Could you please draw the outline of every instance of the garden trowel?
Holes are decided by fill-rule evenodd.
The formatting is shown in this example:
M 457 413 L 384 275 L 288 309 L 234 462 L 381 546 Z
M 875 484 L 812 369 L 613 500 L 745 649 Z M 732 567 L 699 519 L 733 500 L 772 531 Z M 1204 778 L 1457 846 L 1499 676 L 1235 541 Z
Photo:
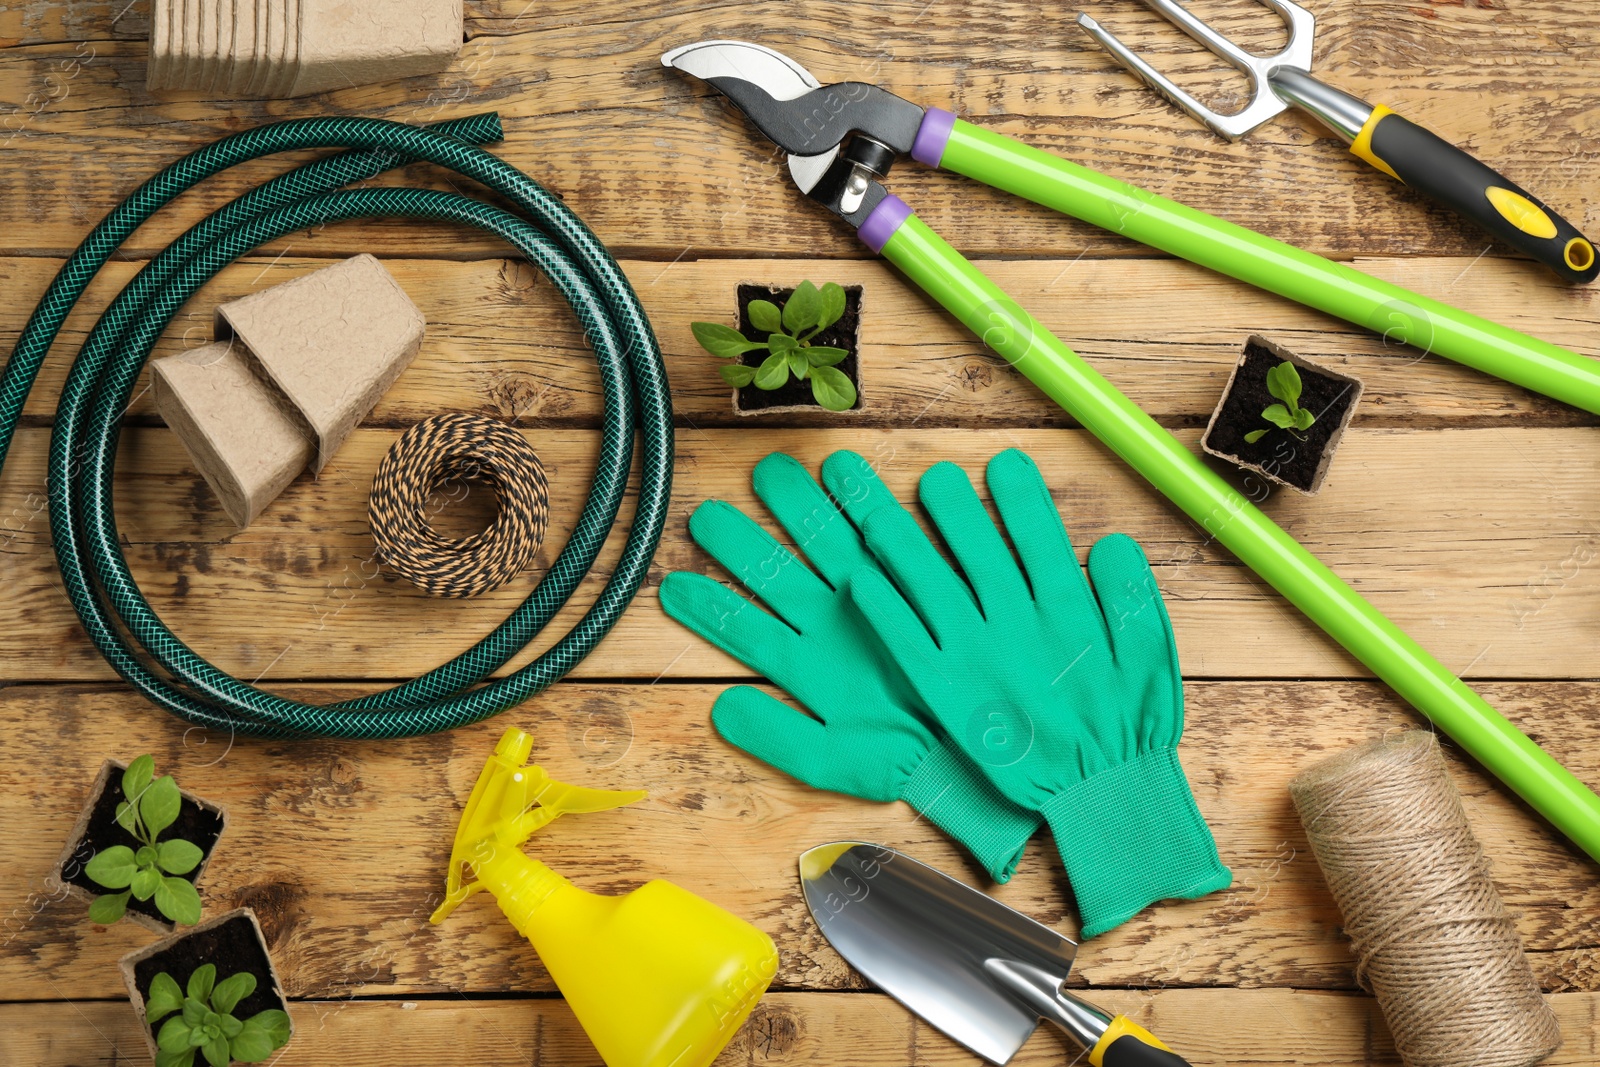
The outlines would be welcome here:
M 1125 1016 L 1113 1016 L 1061 988 L 1074 960 L 1077 944 L 1010 907 L 893 849 L 877 845 L 847 841 L 815 846 L 800 857 L 801 882 L 808 908 L 828 942 L 864 976 L 923 1019 L 975 1053 L 1000 1065 L 1010 1061 L 1044 1017 L 1057 1024 L 1085 1047 L 1092 1067 L 1187 1067 L 1187 1062 Z

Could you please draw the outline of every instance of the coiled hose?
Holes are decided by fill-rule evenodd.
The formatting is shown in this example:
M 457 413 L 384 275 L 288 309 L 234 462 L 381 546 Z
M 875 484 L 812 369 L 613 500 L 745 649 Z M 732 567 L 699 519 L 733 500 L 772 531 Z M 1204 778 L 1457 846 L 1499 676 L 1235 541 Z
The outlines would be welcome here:
M 207 177 L 245 161 L 284 151 L 325 147 L 351 149 L 293 170 L 232 201 L 183 234 L 138 273 L 101 316 L 71 368 L 56 411 L 48 464 L 48 501 L 53 542 L 65 588 L 89 637 L 117 672 L 149 699 L 197 726 L 263 737 L 389 738 L 419 735 L 482 720 L 537 693 L 570 670 L 603 638 L 635 594 L 655 553 L 667 513 L 673 453 L 672 412 L 664 366 L 650 325 L 627 279 L 594 234 L 561 201 L 523 173 L 476 145 L 500 140 L 499 116 L 491 113 L 424 128 L 362 117 L 290 120 L 228 136 L 181 159 L 142 185 L 98 225 L 62 267 L 23 331 L 0 379 L 0 465 L 4 461 L 34 379 L 61 326 L 97 271 L 133 230 L 172 199 Z M 578 316 L 600 367 L 605 404 L 601 449 L 594 484 L 571 538 L 534 591 L 498 628 L 463 654 L 416 679 L 365 697 L 320 707 L 282 698 L 228 676 L 186 646 L 158 618 L 129 574 L 115 524 L 111 481 L 122 416 L 154 342 L 187 299 L 222 267 L 266 242 L 326 222 L 374 216 L 456 221 L 502 237 L 552 280 Z M 636 510 L 620 560 L 596 602 L 571 631 L 535 660 L 501 679 L 483 681 L 525 647 L 565 603 L 596 558 L 617 516 L 628 481 L 636 430 L 640 439 L 643 471 Z M 422 159 L 479 182 L 515 207 L 517 214 L 463 195 L 412 188 L 343 186 Z

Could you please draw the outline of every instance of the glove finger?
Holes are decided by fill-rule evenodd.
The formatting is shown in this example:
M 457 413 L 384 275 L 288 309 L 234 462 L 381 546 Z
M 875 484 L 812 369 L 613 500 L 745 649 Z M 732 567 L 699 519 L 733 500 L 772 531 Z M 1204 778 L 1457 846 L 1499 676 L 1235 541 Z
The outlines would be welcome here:
M 782 453 L 772 453 L 756 465 L 751 478 L 755 491 L 819 574 L 836 590 L 842 590 L 851 574 L 862 567 L 875 565 L 858 532 L 812 475 L 794 458 Z
M 1106 536 L 1092 546 L 1088 561 L 1089 574 L 1099 601 L 1115 656 L 1120 663 L 1131 664 L 1149 660 L 1154 652 L 1160 654 L 1159 662 L 1170 662 L 1175 671 L 1177 663 L 1172 627 L 1157 583 L 1143 550 L 1133 539 L 1118 533 Z
M 774 610 L 784 620 L 803 632 L 817 621 L 819 610 L 832 602 L 836 592 L 751 518 L 736 508 L 720 500 L 706 500 L 696 510 L 690 520 L 690 535 L 728 570 L 733 577 Z
M 1065 529 L 1042 476 L 1032 459 L 1018 449 L 1009 449 L 994 457 L 987 466 L 987 482 L 1038 603 L 1070 613 L 1094 607 L 1094 601 Z
M 903 671 L 914 680 L 924 674 L 923 664 L 938 652 L 934 639 L 924 622 L 885 577 L 875 570 L 866 569 L 851 577 L 849 584 L 850 596 Z
M 920 482 L 920 498 L 966 575 L 987 615 L 1000 606 L 1031 596 L 1010 549 L 1004 541 L 964 471 L 953 463 L 942 462 L 927 470 Z
M 735 686 L 724 691 L 713 705 L 712 718 L 715 728 L 730 743 L 787 774 L 815 788 L 835 789 L 837 784 L 828 773 L 826 728 L 822 722 L 751 686 Z
M 863 458 L 853 452 L 841 451 L 829 456 L 823 467 L 824 480 L 862 535 L 882 570 L 892 577 L 909 598 L 936 638 L 948 637 L 957 628 L 980 621 L 971 589 L 956 575 L 912 517 L 896 499 Z
M 802 662 L 801 639 L 792 628 L 722 583 L 693 572 L 672 572 L 662 582 L 659 595 L 662 606 L 670 616 L 749 667 L 783 686 L 794 664 Z

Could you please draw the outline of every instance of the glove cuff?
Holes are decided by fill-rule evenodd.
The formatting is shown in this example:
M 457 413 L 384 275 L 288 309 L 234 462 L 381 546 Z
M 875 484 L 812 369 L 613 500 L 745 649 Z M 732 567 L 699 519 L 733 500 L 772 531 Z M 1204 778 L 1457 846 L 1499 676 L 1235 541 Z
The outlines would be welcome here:
M 1052 831 L 1079 908 L 1082 925 L 1081 935 L 1084 940 L 1117 927 L 1159 899 L 1194 899 L 1231 885 L 1231 871 L 1221 863 L 1210 831 L 1198 810 L 1174 748 L 1161 748 L 1101 772 L 1052 797 L 1041 810 Z
M 945 745 L 935 745 L 907 781 L 900 797 L 961 844 L 982 864 L 996 883 L 1005 883 L 1011 878 L 1021 858 L 1027 841 L 1039 825 L 1039 817 L 1004 798 L 981 772 L 964 757 L 950 751 Z

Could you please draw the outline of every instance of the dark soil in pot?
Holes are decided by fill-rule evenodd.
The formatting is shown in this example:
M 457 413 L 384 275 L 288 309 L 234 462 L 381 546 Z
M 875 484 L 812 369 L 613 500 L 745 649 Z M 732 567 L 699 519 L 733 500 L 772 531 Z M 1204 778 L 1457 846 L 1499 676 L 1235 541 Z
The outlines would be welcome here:
M 121 768 L 107 777 L 106 784 L 94 802 L 85 830 L 62 865 L 60 876 L 64 883 L 79 887 L 96 896 L 119 891 L 104 888 L 87 875 L 84 867 L 98 851 L 117 845 L 124 845 L 136 851 L 141 847 L 140 841 L 116 823 L 115 816 L 117 805 L 124 799 Z M 199 879 L 222 832 L 224 824 L 222 812 L 205 807 L 186 796 L 182 799 L 177 820 L 161 834 L 161 840 L 181 838 L 198 846 L 205 855 L 192 872 L 179 876 L 193 882 Z M 145 916 L 167 930 L 173 925 L 157 908 L 153 898 L 144 901 L 129 897 L 127 911 Z
M 1315 414 L 1317 420 L 1305 431 L 1277 428 L 1264 419 L 1261 412 L 1280 401 L 1267 391 L 1266 372 L 1286 359 L 1288 354 L 1252 337 L 1204 437 L 1203 446 L 1206 451 L 1264 473 L 1303 492 L 1314 493 L 1320 484 L 1319 474 L 1326 470 L 1324 454 L 1334 447 L 1360 394 L 1360 382 L 1328 371 L 1297 357 L 1292 359 L 1303 383 L 1299 405 Z M 1268 427 L 1270 431 L 1253 443 L 1245 441 L 1245 434 Z
M 836 367 L 856 385 L 857 403 L 849 410 L 859 410 L 862 405 L 862 385 L 859 372 L 858 345 L 863 289 L 860 285 L 845 286 L 846 304 L 844 313 L 838 321 L 809 339 L 809 344 L 844 349 L 848 354 Z M 826 412 L 816 401 L 809 381 L 800 381 L 791 377 L 783 386 L 770 392 L 751 385 L 736 390 L 736 407 L 742 412 L 754 412 L 777 408 L 807 406 Z M 784 306 L 794 290 L 742 282 L 735 288 L 739 315 L 738 330 L 750 341 L 766 342 L 768 334 L 755 328 L 749 318 L 748 305 L 752 300 L 763 299 Z M 739 361 L 746 366 L 758 367 L 768 354 L 764 349 L 740 355 Z

